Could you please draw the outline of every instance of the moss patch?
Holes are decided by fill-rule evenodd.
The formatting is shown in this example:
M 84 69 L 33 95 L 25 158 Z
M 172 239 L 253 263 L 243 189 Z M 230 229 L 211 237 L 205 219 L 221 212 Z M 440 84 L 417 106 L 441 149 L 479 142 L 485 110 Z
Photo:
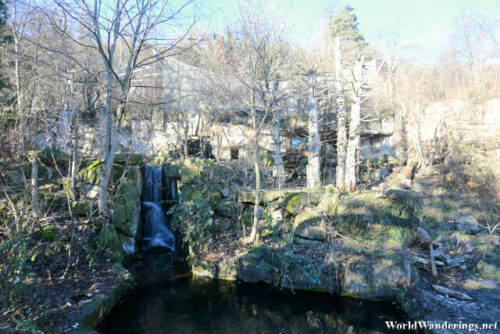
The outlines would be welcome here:
M 40 237 L 42 241 L 46 241 L 51 242 L 55 240 L 58 234 L 58 231 L 56 226 L 45 226 L 47 227 L 43 227 L 41 231 Z

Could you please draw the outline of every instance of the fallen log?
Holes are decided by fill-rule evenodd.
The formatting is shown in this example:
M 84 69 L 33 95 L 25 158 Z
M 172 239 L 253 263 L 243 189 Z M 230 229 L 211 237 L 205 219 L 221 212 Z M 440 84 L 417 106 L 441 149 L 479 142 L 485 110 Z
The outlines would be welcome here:
M 471 297 L 466 294 L 462 293 L 458 291 L 452 290 L 445 287 L 433 284 L 432 286 L 435 291 L 447 297 L 452 297 L 457 299 L 462 300 L 468 301 L 473 300 Z
M 430 265 L 431 263 L 432 262 L 428 259 L 415 255 L 412 256 L 414 262 L 420 263 L 426 265 Z M 444 262 L 437 260 L 435 262 L 436 265 L 443 266 L 445 265 Z

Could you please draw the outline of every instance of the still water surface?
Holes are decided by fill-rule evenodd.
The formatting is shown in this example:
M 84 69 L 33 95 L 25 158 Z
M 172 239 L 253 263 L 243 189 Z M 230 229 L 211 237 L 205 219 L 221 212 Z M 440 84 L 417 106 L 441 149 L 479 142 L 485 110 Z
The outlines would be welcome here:
M 265 284 L 247 284 L 189 277 L 178 280 L 151 285 L 136 290 L 114 309 L 98 330 L 99 334 L 116 333 L 143 333 L 147 334 L 166 333 L 170 334 L 181 333 L 260 333 L 387 333 L 385 321 L 390 320 L 405 321 L 406 317 L 402 311 L 389 303 L 378 303 L 339 297 L 326 294 L 283 291 Z

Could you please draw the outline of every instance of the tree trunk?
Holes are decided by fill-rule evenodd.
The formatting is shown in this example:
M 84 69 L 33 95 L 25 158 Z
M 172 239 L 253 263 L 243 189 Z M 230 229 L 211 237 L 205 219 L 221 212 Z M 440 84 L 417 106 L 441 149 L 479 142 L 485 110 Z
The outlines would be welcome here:
M 189 143 L 189 122 L 187 119 L 190 116 L 186 115 L 186 121 L 185 119 L 184 126 L 184 145 L 183 150 L 184 158 L 188 156 L 189 155 L 189 151 L 188 147 Z
M 335 83 L 336 97 L 337 119 L 337 156 L 336 179 L 336 187 L 341 190 L 345 190 L 345 171 L 347 138 L 346 127 L 346 119 L 345 100 L 343 88 L 342 67 L 342 54 L 340 38 L 336 36 L 335 41 Z
M 39 168 L 38 159 L 38 151 L 32 151 L 30 155 L 31 157 L 32 162 L 31 183 L 31 200 L 32 204 L 33 216 L 37 220 L 39 216 L 38 195 L 38 172 Z
M 126 98 L 122 92 L 122 97 L 119 105 L 117 111 L 115 125 L 113 129 L 112 136 L 111 145 L 110 150 L 104 161 L 104 164 L 101 173 L 101 178 L 99 182 L 99 189 L 98 204 L 99 212 L 107 221 L 110 217 L 110 212 L 108 202 L 109 194 L 108 189 L 112 168 L 112 164 L 114 156 L 118 143 L 118 133 L 121 126 L 121 119 L 125 106 L 126 102 Z
M 424 154 L 423 143 L 421 136 L 421 117 L 423 117 L 423 111 L 422 113 L 419 105 L 418 105 L 414 107 L 414 114 L 416 117 L 415 122 L 416 120 L 416 122 L 415 145 L 417 153 L 418 164 L 417 169 L 420 170 L 425 171 L 427 167 L 425 156 Z
M 109 67 L 107 71 L 106 93 L 105 126 L 105 138 L 103 152 L 103 158 L 105 159 L 109 154 L 111 148 L 112 134 L 112 100 L 113 78 L 112 73 Z
M 78 157 L 79 136 L 78 132 L 79 126 L 79 120 L 76 114 L 74 113 L 78 113 L 77 108 L 73 108 L 72 123 L 73 147 L 71 166 L 70 173 L 71 183 L 72 199 L 76 201 L 76 194 L 77 196 L 76 187 L 76 179 L 78 171 L 78 161 L 79 155 Z
M 319 134 L 318 113 L 316 93 L 316 74 L 314 71 L 310 71 L 308 75 L 309 90 L 308 93 L 308 120 L 309 142 L 309 153 L 307 169 L 307 188 L 314 188 L 321 187 L 320 170 L 320 141 Z
M 356 63 L 354 71 L 353 94 L 353 104 L 351 110 L 351 116 L 349 126 L 349 141 L 347 147 L 345 178 L 345 185 L 349 191 L 355 191 L 357 183 L 356 167 L 357 165 L 357 153 L 359 149 L 360 135 L 360 117 L 362 93 L 362 83 L 363 77 L 362 73 L 363 69 L 363 58 L 358 57 Z
M 12 31 L 14 43 L 15 61 L 16 92 L 17 96 L 17 104 L 19 119 L 19 131 L 21 146 L 21 151 L 24 151 L 25 147 L 26 116 L 24 115 L 23 108 L 23 99 L 21 83 L 20 55 L 20 51 L 18 34 L 15 27 L 17 17 L 17 6 L 16 2 L 13 6 L 14 10 L 14 14 L 12 26 Z
M 284 169 L 283 162 L 281 154 L 281 150 L 280 127 L 280 112 L 278 109 L 274 114 L 274 137 L 275 151 L 274 166 L 274 170 L 275 178 L 278 189 L 281 189 L 281 187 L 284 182 Z
M 259 154 L 258 137 L 257 118 L 256 111 L 255 94 L 255 90 L 252 90 L 252 104 L 251 108 L 252 124 L 254 133 L 253 142 L 253 155 L 255 174 L 256 181 L 255 190 L 255 195 L 253 221 L 252 228 L 250 236 L 250 241 L 255 242 L 259 240 L 258 223 L 259 217 L 260 191 L 260 175 Z

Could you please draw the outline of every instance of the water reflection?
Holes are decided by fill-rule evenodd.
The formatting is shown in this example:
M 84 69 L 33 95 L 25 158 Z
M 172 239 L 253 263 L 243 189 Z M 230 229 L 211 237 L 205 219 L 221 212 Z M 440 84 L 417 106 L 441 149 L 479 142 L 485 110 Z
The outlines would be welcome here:
M 244 284 L 196 278 L 187 278 L 174 282 L 143 288 L 130 295 L 124 302 L 115 309 L 99 330 L 99 333 L 271 333 L 386 333 L 385 320 L 405 320 L 405 316 L 391 304 L 362 301 L 322 294 L 298 292 L 294 294 L 276 289 L 267 285 L 253 284 Z

